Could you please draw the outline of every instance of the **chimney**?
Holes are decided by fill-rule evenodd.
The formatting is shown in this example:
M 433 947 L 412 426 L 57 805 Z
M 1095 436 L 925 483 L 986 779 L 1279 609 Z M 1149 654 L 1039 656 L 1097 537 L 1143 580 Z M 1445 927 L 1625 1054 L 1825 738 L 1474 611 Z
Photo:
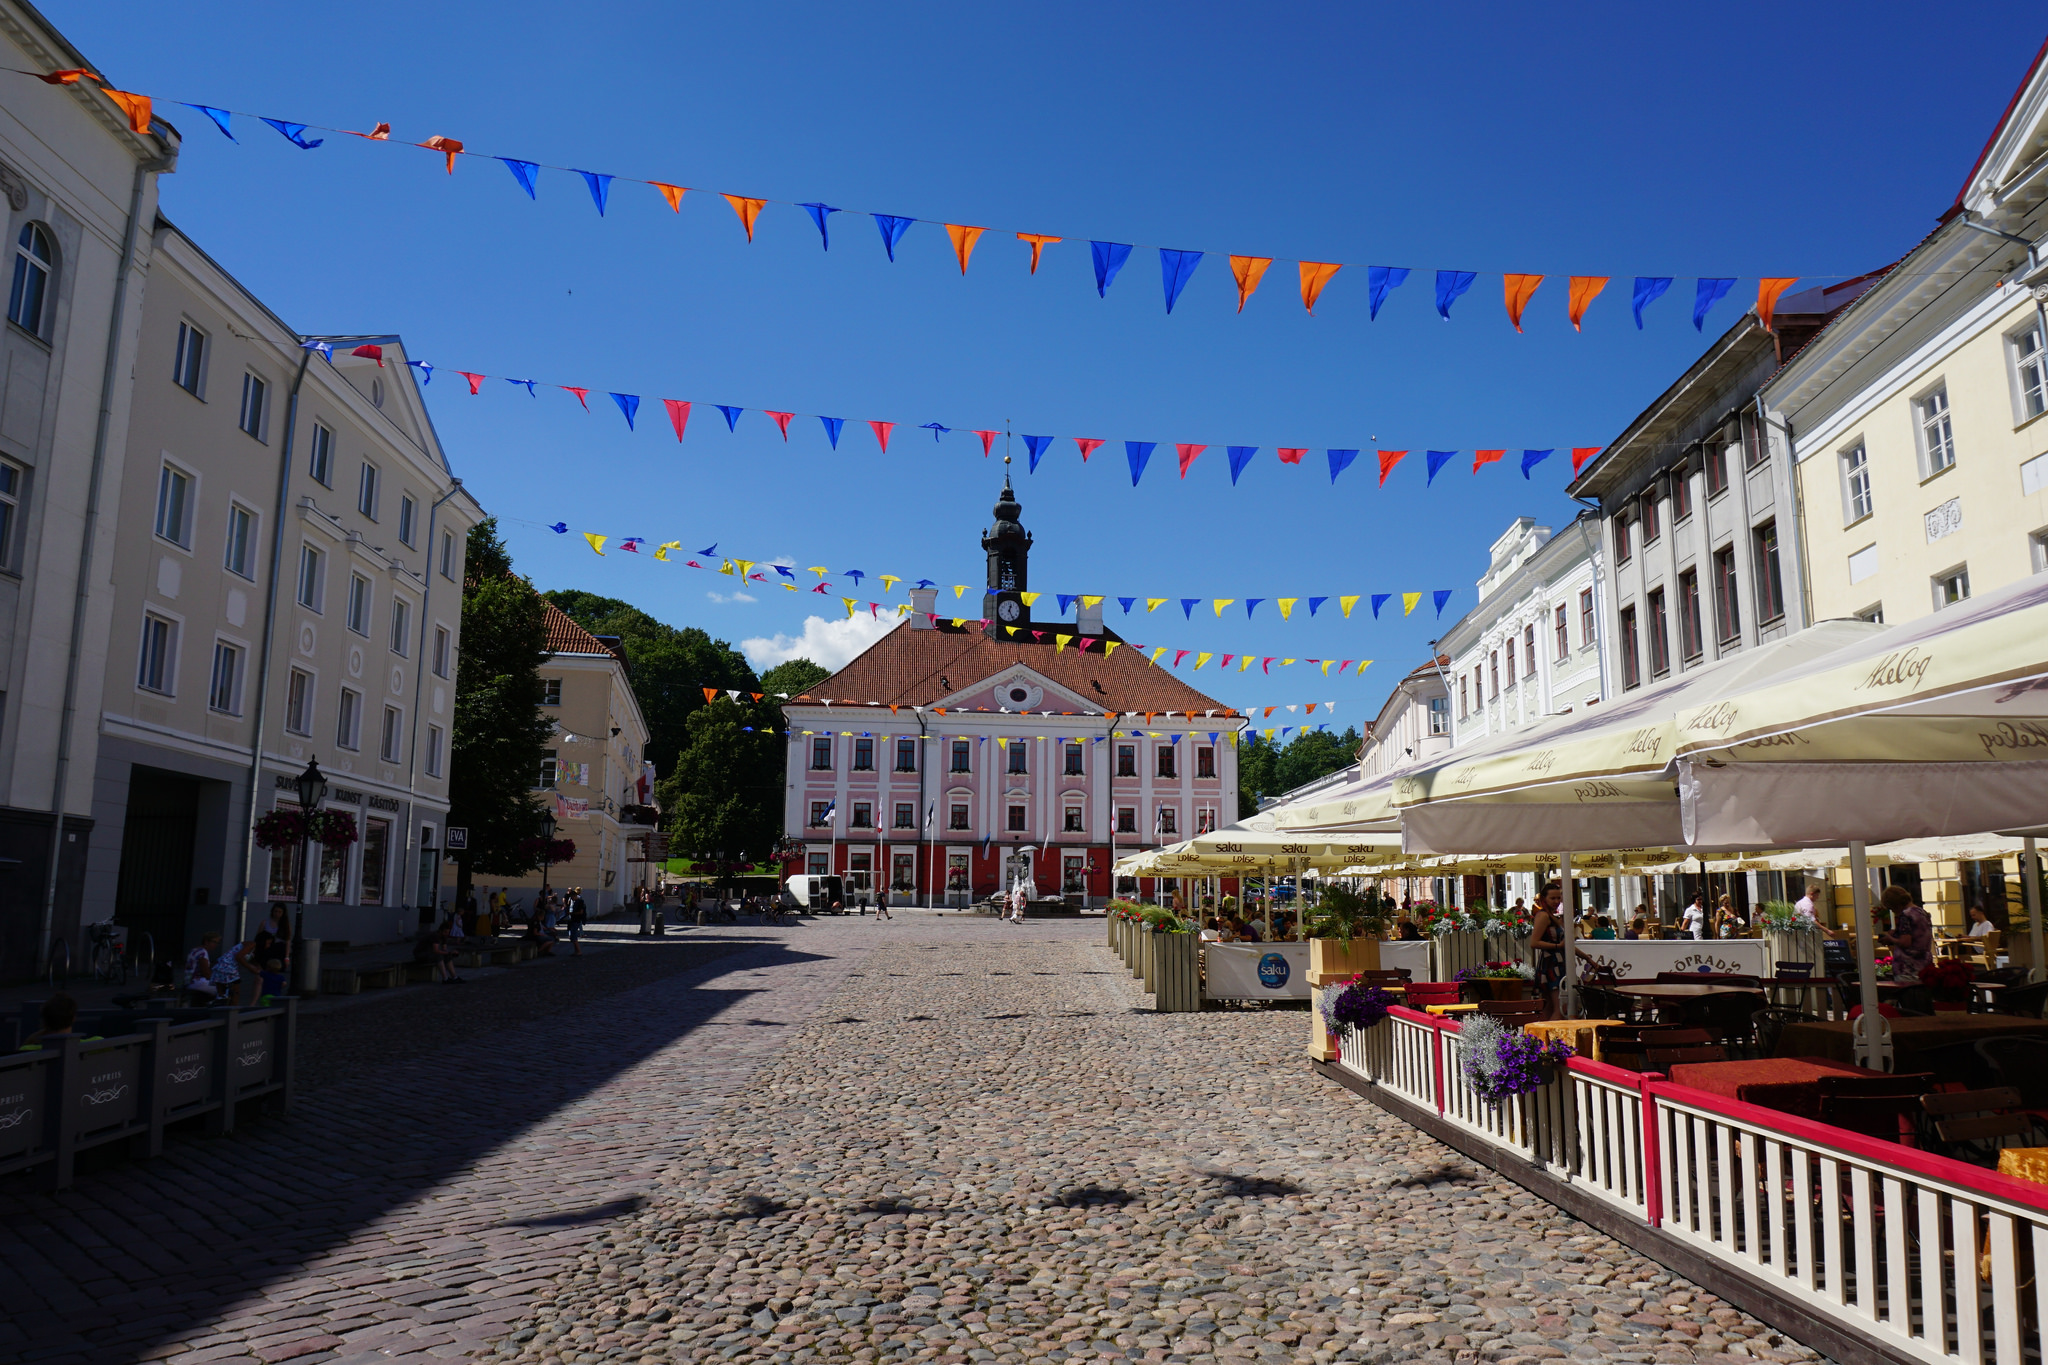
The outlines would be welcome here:
M 923 630 L 932 628 L 931 614 L 935 612 L 936 600 L 936 588 L 919 588 L 910 590 L 909 595 L 911 607 L 910 625 L 914 629 Z
M 1076 602 L 1076 626 L 1078 634 L 1094 636 L 1101 636 L 1104 632 L 1102 612 L 1102 599 L 1094 597 L 1092 606 L 1089 598 L 1081 598 Z

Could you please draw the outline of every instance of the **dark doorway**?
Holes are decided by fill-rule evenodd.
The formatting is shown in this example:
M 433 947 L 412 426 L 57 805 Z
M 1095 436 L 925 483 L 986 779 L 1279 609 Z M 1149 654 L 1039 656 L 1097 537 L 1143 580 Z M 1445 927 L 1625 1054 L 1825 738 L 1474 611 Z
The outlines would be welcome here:
M 137 766 L 132 770 L 126 809 L 115 906 L 115 920 L 128 928 L 131 944 L 144 931 L 153 937 L 156 958 L 177 960 L 189 946 L 183 942 L 191 888 L 201 783 L 194 779 Z

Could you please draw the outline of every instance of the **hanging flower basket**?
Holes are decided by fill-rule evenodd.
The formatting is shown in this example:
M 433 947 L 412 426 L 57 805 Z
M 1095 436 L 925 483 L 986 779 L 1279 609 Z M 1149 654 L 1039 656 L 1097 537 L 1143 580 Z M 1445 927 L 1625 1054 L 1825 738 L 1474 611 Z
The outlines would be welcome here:
M 328 849 L 344 849 L 354 844 L 358 838 L 358 831 L 354 815 L 345 811 L 320 811 L 310 817 L 313 838 Z
M 1325 991 L 1323 1002 L 1324 1021 L 1330 1032 L 1339 1035 L 1350 1029 L 1366 1029 L 1378 1025 L 1388 1017 L 1390 1008 L 1398 1002 L 1394 996 L 1379 987 L 1361 982 L 1354 977 L 1340 986 Z
M 1576 1053 L 1569 1045 L 1555 1040 L 1543 1040 L 1484 1015 L 1470 1016 L 1460 1029 L 1463 1074 L 1475 1092 L 1488 1106 L 1497 1107 L 1506 1099 L 1532 1093 L 1554 1078 L 1557 1069 Z
M 345 811 L 316 811 L 309 815 L 297 808 L 278 808 L 258 818 L 254 828 L 257 845 L 267 851 L 276 852 L 299 847 L 309 840 L 333 849 L 345 849 L 357 841 L 358 833 L 354 815 Z

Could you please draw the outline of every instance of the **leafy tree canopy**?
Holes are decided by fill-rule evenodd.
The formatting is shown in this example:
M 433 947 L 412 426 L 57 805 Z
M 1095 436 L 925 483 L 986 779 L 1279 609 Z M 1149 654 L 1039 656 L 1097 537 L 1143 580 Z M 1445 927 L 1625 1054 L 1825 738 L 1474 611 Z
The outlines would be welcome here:
M 1329 731 L 1311 730 L 1296 734 L 1288 744 L 1269 742 L 1262 735 L 1251 734 L 1238 749 L 1239 798 L 1239 820 L 1256 813 L 1261 799 L 1279 795 L 1355 764 L 1362 741 L 1356 727 L 1348 727 L 1340 736 Z

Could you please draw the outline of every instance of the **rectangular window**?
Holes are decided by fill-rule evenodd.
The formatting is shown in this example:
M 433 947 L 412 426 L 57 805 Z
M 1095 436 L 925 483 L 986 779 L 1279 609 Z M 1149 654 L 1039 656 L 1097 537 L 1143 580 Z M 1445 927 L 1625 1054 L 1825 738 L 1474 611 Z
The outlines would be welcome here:
M 137 685 L 143 689 L 168 695 L 173 692 L 177 624 L 153 613 L 146 613 L 143 627 Z
M 412 496 L 406 494 L 401 496 L 398 534 L 402 543 L 412 546 L 415 542 L 416 502 Z
M 410 636 L 409 619 L 409 603 L 394 595 L 391 611 L 390 651 L 401 656 L 409 656 L 409 640 Z
M 379 471 L 375 465 L 366 462 L 361 466 L 357 506 L 359 513 L 373 521 L 377 519 L 379 484 Z
M 950 805 L 949 824 L 949 829 L 963 831 L 970 829 L 969 816 L 969 804 L 956 802 Z
M 174 383 L 196 397 L 202 396 L 207 335 L 188 322 L 181 321 L 179 325 L 173 373 Z
M 1865 443 L 1860 441 L 1839 456 L 1843 506 L 1845 524 L 1853 523 L 1872 514 L 1873 506 L 1870 471 Z
M 432 660 L 432 667 L 435 675 L 445 679 L 449 677 L 452 657 L 452 635 L 446 627 L 437 625 L 434 632 L 434 642 Z
M 954 739 L 951 748 L 951 771 L 964 773 L 971 771 L 971 743 L 964 739 Z
M 180 546 L 189 548 L 189 530 L 192 495 L 192 480 L 182 471 L 167 464 L 161 466 L 155 523 L 155 535 Z
M 814 852 L 807 854 L 807 866 L 808 874 L 814 876 L 822 876 L 829 875 L 830 854 Z
M 917 767 L 917 741 L 909 738 L 899 738 L 896 745 L 896 757 L 895 770 L 899 772 L 915 772 Z
M 1755 527 L 1752 532 L 1752 545 L 1755 564 L 1757 608 L 1760 626 L 1782 617 L 1785 611 L 1779 555 L 1778 534 L 1774 519 Z
M 1679 576 L 1679 619 L 1681 659 L 1687 662 L 1698 661 L 1703 655 L 1703 635 L 1700 597 L 1696 570 L 1687 570 Z
M 1175 749 L 1170 743 L 1158 747 L 1156 761 L 1157 765 L 1156 776 L 1160 778 L 1172 778 L 1176 777 L 1175 758 Z
M 444 733 L 438 725 L 429 724 L 425 760 L 425 770 L 429 777 L 440 777 L 442 772 Z
M 309 442 L 309 474 L 317 482 L 326 487 L 332 488 L 333 447 L 334 441 L 332 430 L 316 421 L 312 426 Z
M 1485 675 L 1483 667 L 1475 664 L 1472 674 L 1472 688 L 1476 708 L 1482 709 L 1486 706 L 1487 698 Z
M 9 461 L 0 460 L 0 569 L 13 565 L 15 548 L 13 532 L 19 522 L 20 500 L 23 492 L 24 474 L 22 467 Z
M 371 594 L 372 588 L 368 578 L 351 572 L 347 600 L 346 623 L 349 630 L 363 636 L 368 635 Z
M 445 578 L 453 579 L 456 559 L 454 534 L 450 531 L 443 531 L 441 540 L 440 573 Z
M 1923 478 L 1931 477 L 1952 466 L 1956 458 L 1946 389 L 1938 388 L 1915 404 L 1919 426 Z
M 1428 704 L 1429 732 L 1432 736 L 1449 735 L 1449 700 L 1447 695 L 1440 697 L 1431 697 Z
M 1661 533 L 1661 529 L 1657 496 L 1654 488 L 1645 491 L 1641 496 L 1639 517 L 1641 526 L 1641 540 L 1646 547 L 1658 539 Z
M 811 801 L 810 806 L 810 816 L 809 823 L 811 827 L 825 827 L 828 823 L 828 812 L 831 806 L 830 801 Z
M 1667 609 L 1664 590 L 1660 588 L 1651 592 L 1647 597 L 1648 618 L 1647 622 L 1650 668 L 1653 679 L 1668 674 L 1670 666 Z
M 1568 658 L 1570 649 L 1567 610 L 1565 605 L 1561 604 L 1555 607 L 1553 615 L 1554 641 L 1556 652 L 1556 659 L 1561 662 Z
M 1078 806 L 1069 806 L 1064 809 L 1064 832 L 1075 833 L 1084 832 L 1084 815 L 1083 808 Z
M 1204 745 L 1196 748 L 1197 769 L 1196 778 L 1215 778 L 1217 775 L 1215 763 L 1215 750 L 1213 746 Z
M 855 739 L 852 767 L 853 771 L 872 771 L 874 767 L 874 742 L 872 737 L 859 737 Z
M 829 736 L 817 736 L 812 739 L 810 768 L 814 770 L 830 770 L 832 766 L 832 742 Z
M 1580 644 L 1582 648 L 1592 645 L 1595 639 L 1594 598 L 1593 590 L 1589 588 L 1581 591 L 1579 598 L 1580 626 Z
M 1021 738 L 1013 741 L 1007 746 L 1008 759 L 1007 772 L 1014 774 L 1022 774 L 1027 772 L 1028 753 L 1025 742 Z
M 303 893 L 304 888 L 300 883 L 300 866 L 301 846 L 296 843 L 289 843 L 270 854 L 269 877 L 269 894 L 272 899 L 297 900 Z M 274 808 L 281 811 L 296 811 L 300 809 L 296 803 L 279 802 Z
M 303 545 L 301 553 L 297 589 L 297 601 L 303 606 L 317 612 L 322 610 L 324 591 L 324 554 L 310 545 Z
M 1076 744 L 1070 744 L 1066 746 L 1065 759 L 1065 775 L 1083 775 L 1083 746 Z
M 1119 745 L 1117 751 L 1117 777 L 1137 777 L 1137 771 L 1134 745 Z
M 1625 689 L 1637 688 L 1641 682 L 1636 607 L 1631 605 L 1622 609 L 1620 614 L 1622 667 L 1623 683 Z
M 540 705 L 559 706 L 562 701 L 562 679 L 558 677 L 546 677 L 541 679 L 541 690 Z
M 1753 471 L 1766 462 L 1769 454 L 1769 448 L 1763 432 L 1753 415 L 1745 415 L 1742 419 L 1742 429 L 1746 469 Z
M 2037 324 L 2009 337 L 2020 421 L 2024 422 L 2048 410 L 2048 356 L 2044 356 L 2041 332 Z
M 862 801 L 853 803 L 850 827 L 864 829 L 873 827 L 873 806 L 871 802 Z
M 1196 834 L 1204 834 L 1212 832 L 1217 828 L 1217 810 L 1213 807 L 1201 807 L 1196 810 Z
M 1459 680 L 1459 718 L 1463 721 L 1469 714 L 1469 679 L 1461 673 Z
M 1716 552 L 1712 560 L 1713 587 L 1718 638 L 1723 645 L 1737 640 L 1740 632 L 1740 614 L 1734 549 L 1730 546 Z
M 1960 566 L 1954 569 L 1938 575 L 1933 579 L 1933 599 L 1936 611 L 1970 598 L 1970 585 L 1967 567 Z
M 1728 487 L 1726 448 L 1716 442 L 1702 450 L 1703 469 L 1707 491 L 1710 499 L 1722 494 Z
M 227 570 L 245 578 L 253 578 L 253 563 L 256 521 L 255 514 L 238 504 L 231 503 L 228 514 L 224 566 Z
M 1007 807 L 1007 830 L 1014 832 L 1024 832 L 1027 828 L 1027 820 L 1028 808 L 1021 804 L 1012 804 Z
M 1691 471 L 1689 465 L 1681 464 L 1671 470 L 1671 518 L 1674 524 L 1687 520 L 1692 513 L 1691 485 L 1690 481 Z
M 2032 533 L 2029 537 L 2030 562 L 2033 572 L 2040 573 L 2048 570 L 2048 528 Z
M 1177 808 L 1170 806 L 1161 806 L 1157 813 L 1157 831 L 1161 837 L 1177 835 Z
M 314 685 L 312 675 L 294 667 L 290 672 L 285 711 L 285 728 L 290 732 L 301 735 L 310 735 L 314 702 Z
M 359 902 L 363 905 L 383 905 L 385 897 L 385 888 L 389 857 L 389 821 L 371 819 L 364 822 L 363 829 Z
M 541 764 L 538 785 L 542 789 L 555 789 L 563 776 L 563 767 L 558 758 L 558 750 L 545 750 Z
M 239 714 L 238 695 L 242 651 L 236 646 L 217 640 L 214 654 L 208 699 L 209 709 L 226 714 Z
M 895 803 L 894 814 L 894 827 L 898 829 L 906 829 L 913 828 L 915 823 L 915 808 L 914 803 L 906 802 Z
M 1118 809 L 1117 818 L 1117 832 L 1121 834 L 1137 834 L 1136 815 L 1135 808 L 1124 807 Z
M 1537 653 L 1536 640 L 1536 628 L 1532 623 L 1524 626 L 1523 672 L 1525 677 L 1533 677 L 1535 673 L 1535 661 Z
M 336 742 L 338 747 L 352 751 L 360 748 L 361 694 L 344 686 L 340 691 L 340 698 L 337 715 Z
M 1615 548 L 1615 556 L 1617 564 L 1629 562 L 1632 552 L 1631 531 L 1629 521 L 1625 516 L 1617 515 L 1612 520 Z
M 1506 686 L 1512 688 L 1516 685 L 1516 643 L 1511 636 L 1504 642 L 1506 666 L 1505 670 Z
M 267 386 L 263 380 L 252 373 L 245 373 L 237 425 L 243 432 L 260 441 L 264 439 L 265 429 Z
M 403 734 L 403 721 L 401 712 L 396 707 L 386 706 L 384 709 L 379 751 L 382 761 L 395 764 L 401 761 Z
M 1489 700 L 1498 698 L 1500 690 L 1500 683 L 1499 650 L 1490 651 L 1488 658 L 1488 670 L 1490 682 L 1490 686 L 1488 694 Z

